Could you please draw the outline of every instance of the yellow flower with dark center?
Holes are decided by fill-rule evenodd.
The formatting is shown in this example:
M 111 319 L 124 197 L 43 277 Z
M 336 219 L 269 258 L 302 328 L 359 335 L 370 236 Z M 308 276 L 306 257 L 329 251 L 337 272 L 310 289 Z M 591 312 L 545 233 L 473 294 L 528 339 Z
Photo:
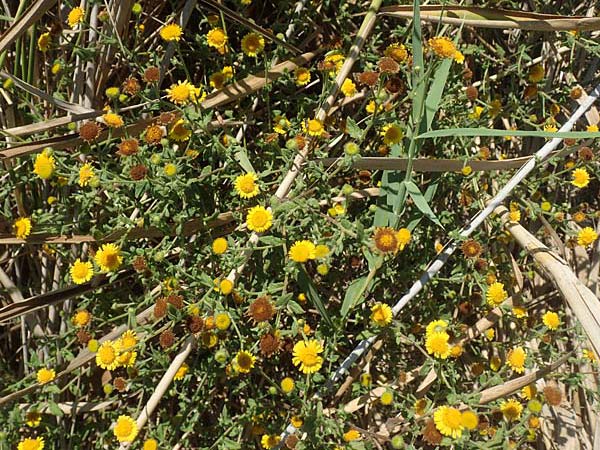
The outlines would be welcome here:
M 274 435 L 264 434 L 261 438 L 261 445 L 263 448 L 268 450 L 274 448 L 280 443 L 280 439 L 281 439 L 279 435 Z
M 241 43 L 242 47 L 242 51 L 248 56 L 255 57 L 264 50 L 265 42 L 263 36 L 259 34 L 254 32 L 250 32 L 244 36 Z
M 79 179 L 78 184 L 83 187 L 88 185 L 90 181 L 94 178 L 95 174 L 95 172 L 93 168 L 90 163 L 85 163 L 79 170 Z
M 43 450 L 45 445 L 43 437 L 39 437 L 33 438 L 26 438 L 20 441 L 17 447 L 17 450 Z
M 386 48 L 384 52 L 384 56 L 389 57 L 393 59 L 398 63 L 407 61 L 408 57 L 408 52 L 406 48 L 403 44 L 397 43 L 393 43 Z
M 514 372 L 519 373 L 523 373 L 525 368 L 524 369 L 524 365 L 526 360 L 526 354 L 525 350 L 521 347 L 515 347 L 514 349 L 510 350 L 508 354 L 506 359 L 506 363 Z
M 224 85 L 226 81 L 226 77 L 224 73 L 220 71 L 212 74 L 211 75 L 209 79 L 209 85 L 215 89 L 219 90 L 219 89 L 223 88 Z
M 38 47 L 41 52 L 47 52 L 49 48 L 49 45 L 51 40 L 50 33 L 48 32 L 44 32 L 46 33 L 41 34 L 37 41 Z
M 322 121 L 321 121 L 317 119 L 310 119 L 306 124 L 304 127 L 309 135 L 317 137 L 323 136 L 325 132 L 324 127 Z
M 212 252 L 218 255 L 225 253 L 227 251 L 228 245 L 227 241 L 225 238 L 219 237 L 214 240 L 212 244 Z
M 449 335 L 444 331 L 442 332 L 434 332 L 429 335 L 426 338 L 425 344 L 427 352 L 437 358 L 447 359 L 450 354 Z
M 589 184 L 590 180 L 590 176 L 585 168 L 577 168 L 572 173 L 572 179 L 571 184 L 579 188 L 584 188 Z
M 273 216 L 271 212 L 262 206 L 255 206 L 249 210 L 246 219 L 246 223 L 247 227 L 250 231 L 261 232 L 267 231 L 272 226 L 272 222 Z
M 255 365 L 256 357 L 249 352 L 245 351 L 239 351 L 234 359 L 233 363 L 234 369 L 241 373 L 249 373 Z
M 25 419 L 26 420 L 26 424 L 31 427 L 36 427 L 40 424 L 42 419 L 42 415 L 37 411 L 34 410 L 32 411 L 27 412 Z
M 29 235 L 31 231 L 32 227 L 30 218 L 24 217 L 20 217 L 14 222 L 13 226 L 13 230 L 15 234 L 18 239 L 26 239 Z
M 161 28 L 159 34 L 163 40 L 169 42 L 174 41 L 178 41 L 181 39 L 183 32 L 182 28 L 177 24 L 171 23 L 166 25 Z
M 451 437 L 455 439 L 461 437 L 464 426 L 462 422 L 462 414 L 458 409 L 448 406 L 442 406 L 437 409 L 434 414 L 434 422 L 436 427 L 441 434 Z
M 173 140 L 182 142 L 187 141 L 190 137 L 192 133 L 190 129 L 186 127 L 187 123 L 184 119 L 180 119 L 174 123 L 170 130 L 169 134 L 169 138 L 173 139 Z
M 547 311 L 542 317 L 542 320 L 544 324 L 547 328 L 551 330 L 555 330 L 559 327 L 561 322 L 560 318 L 557 313 L 551 311 Z
M 461 423 L 463 427 L 469 430 L 473 430 L 477 428 L 479 421 L 478 416 L 475 412 L 468 410 L 467 411 L 463 411 L 461 414 Z
M 303 86 L 309 83 L 311 79 L 311 75 L 309 70 L 307 68 L 301 67 L 297 67 L 299 68 L 296 68 L 294 73 L 295 77 L 295 82 L 297 86 Z
M 183 105 L 187 104 L 190 100 L 191 93 L 194 86 L 186 80 L 184 81 L 180 81 L 176 84 L 172 84 L 166 91 L 168 99 L 172 102 L 179 105 Z
M 489 287 L 487 292 L 486 297 L 488 304 L 494 307 L 500 305 L 508 296 L 507 292 L 505 291 L 503 283 L 497 282 L 493 282 Z
M 428 44 L 431 49 L 435 54 L 436 56 L 444 58 L 454 58 L 456 54 L 457 50 L 455 45 L 450 39 L 446 37 L 438 36 L 428 40 Z
M 106 113 L 102 117 L 105 123 L 108 127 L 115 128 L 121 128 L 124 124 L 124 122 L 120 115 L 110 112 Z
M 590 246 L 598 239 L 598 235 L 593 228 L 589 227 L 585 227 L 578 232 L 577 241 L 578 245 L 586 247 Z
M 118 358 L 119 354 L 114 342 L 109 339 L 101 344 L 98 348 L 96 355 L 96 364 L 103 369 L 108 370 L 114 370 L 118 365 Z
M 119 442 L 132 442 L 136 437 L 138 432 L 138 428 L 135 420 L 129 416 L 121 415 L 117 420 L 113 429 L 113 433 Z
M 293 357 L 292 361 L 294 365 L 299 366 L 300 371 L 305 374 L 310 374 L 319 371 L 322 366 L 323 358 L 319 355 L 323 352 L 323 348 L 317 340 L 310 340 L 306 341 L 300 341 L 295 344 L 293 348 Z
M 405 246 L 410 242 L 411 238 L 411 233 L 409 229 L 405 228 L 402 228 L 397 231 L 396 236 L 398 243 L 398 248 L 396 248 L 400 251 L 404 250 Z
M 82 284 L 88 281 L 92 278 L 93 274 L 93 266 L 91 262 L 87 261 L 83 262 L 78 257 L 70 268 L 70 272 L 71 278 L 75 284 Z
M 68 15 L 67 20 L 68 23 L 71 28 L 75 28 L 78 24 L 82 22 L 84 17 L 85 13 L 84 9 L 80 7 L 75 7 L 70 11 Z
M 523 407 L 520 403 L 513 399 L 509 399 L 511 400 L 501 402 L 500 409 L 504 417 L 508 421 L 514 421 L 519 419 L 522 413 Z
M 206 35 L 207 42 L 209 46 L 218 49 L 222 49 L 226 45 L 228 38 L 225 32 L 222 28 L 212 28 Z
M 56 376 L 55 371 L 54 369 L 42 368 L 38 370 L 36 375 L 38 383 L 43 384 L 45 384 L 50 382 L 54 380 Z
M 251 172 L 243 175 L 240 175 L 235 179 L 234 186 L 236 193 L 242 198 L 248 199 L 254 197 L 260 193 L 260 189 L 257 183 L 258 178 L 255 173 Z
M 49 179 L 52 175 L 54 171 L 55 167 L 55 159 L 48 150 L 44 150 L 39 154 L 36 157 L 34 164 L 34 173 L 43 179 Z
M 107 244 L 103 244 L 97 252 L 96 251 L 95 260 L 96 264 L 105 272 L 114 271 L 118 269 L 122 263 L 122 257 L 120 253 L 120 248 L 111 242 Z
M 91 315 L 86 309 L 82 309 L 82 310 L 77 311 L 74 315 L 71 320 L 74 326 L 78 327 L 79 328 L 84 327 L 90 323 L 91 319 Z
M 388 227 L 379 227 L 375 229 L 373 237 L 376 249 L 384 253 L 396 252 L 399 246 L 398 235 L 392 228 Z
M 382 127 L 380 134 L 383 138 L 383 142 L 387 145 L 394 145 L 400 143 L 404 135 L 403 131 L 398 125 L 394 124 L 387 124 Z
M 293 379 L 289 377 L 285 377 L 287 378 L 282 379 L 280 383 L 280 386 L 283 392 L 287 394 L 291 393 L 294 389 L 295 385 L 295 383 Z
M 349 78 L 345 79 L 340 89 L 343 94 L 347 97 L 351 97 L 356 94 L 357 91 L 355 83 L 350 79 Z
M 305 240 L 297 241 L 292 245 L 289 251 L 289 256 L 292 261 L 300 263 L 304 263 L 311 259 L 315 259 L 316 255 L 316 247 L 311 241 Z
M 377 326 L 381 327 L 386 326 L 390 324 L 393 318 L 393 313 L 391 307 L 384 303 L 378 302 L 371 307 L 371 313 L 370 318 L 373 323 Z
M 189 366 L 184 362 L 177 371 L 173 378 L 176 381 L 182 380 L 188 372 L 189 370 Z

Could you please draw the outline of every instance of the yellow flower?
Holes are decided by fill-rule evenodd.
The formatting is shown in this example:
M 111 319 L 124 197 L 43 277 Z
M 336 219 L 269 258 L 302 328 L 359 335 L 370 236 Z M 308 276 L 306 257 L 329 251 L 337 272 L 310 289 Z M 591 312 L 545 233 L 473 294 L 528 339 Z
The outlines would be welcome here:
M 461 173 L 465 176 L 469 176 L 472 172 L 472 168 L 470 165 L 466 165 L 461 169 Z
M 206 35 L 207 42 L 209 46 L 218 49 L 223 49 L 227 42 L 228 38 L 225 32 L 222 28 L 212 28 Z
M 290 422 L 295 428 L 299 429 L 303 424 L 304 423 L 302 417 L 295 415 L 291 417 Z
M 172 84 L 166 91 L 168 99 L 173 103 L 180 105 L 184 105 L 188 103 L 190 99 L 191 93 L 194 86 L 186 80 L 184 81 L 180 81 L 176 84 Z
M 120 254 L 120 248 L 114 244 L 110 243 L 106 244 L 103 244 L 97 252 L 96 251 L 95 260 L 96 264 L 105 272 L 114 271 L 119 268 L 122 263 L 122 257 Z
M 330 251 L 329 247 L 328 246 L 323 244 L 320 244 L 315 247 L 315 259 L 322 259 L 328 256 Z
M 180 119 L 174 123 L 170 130 L 169 134 L 169 138 L 173 139 L 173 140 L 182 142 L 187 140 L 190 138 L 192 131 L 186 127 L 187 123 L 184 119 Z
M 492 327 L 484 332 L 485 337 L 490 341 L 494 339 L 495 335 L 495 331 Z
M 136 333 L 132 330 L 126 330 L 122 335 L 119 340 L 119 346 L 121 350 L 127 350 L 131 349 L 137 345 L 138 341 Z
M 166 163 L 163 169 L 163 170 L 166 176 L 171 177 L 173 177 L 177 172 L 177 167 L 175 164 L 171 163 Z
M 577 241 L 578 245 L 586 247 L 590 246 L 598 239 L 598 235 L 593 228 L 589 227 L 585 227 L 578 232 Z
M 512 311 L 513 315 L 517 318 L 519 319 L 524 318 L 528 316 L 528 312 L 527 311 L 524 307 L 520 306 L 513 306 Z
M 294 389 L 295 385 L 295 383 L 293 379 L 289 377 L 285 377 L 287 378 L 282 379 L 280 383 L 281 388 L 283 392 L 287 394 L 291 393 Z
M 217 72 L 213 73 L 212 73 L 209 78 L 209 85 L 215 89 L 219 90 L 219 89 L 223 88 L 224 85 L 226 81 L 226 77 L 224 73 L 220 71 Z
M 251 32 L 244 36 L 241 43 L 242 47 L 242 51 L 248 56 L 255 57 L 264 50 L 265 42 L 263 36 L 255 32 Z
M 74 314 L 74 315 L 71 320 L 74 326 L 79 327 L 84 327 L 90 323 L 91 319 L 91 315 L 87 310 L 83 309 L 78 311 Z
M 85 13 L 84 9 L 80 7 L 75 7 L 69 12 L 67 20 L 68 23 L 71 28 L 75 28 L 78 24 L 82 22 L 84 17 Z
M 521 389 L 520 396 L 528 400 L 532 400 L 536 395 L 537 393 L 537 389 L 535 385 L 536 384 L 529 384 Z
M 519 373 L 524 373 L 524 366 L 526 359 L 526 354 L 525 350 L 521 347 L 515 347 L 514 349 L 510 350 L 507 356 L 506 363 L 514 372 Z
M 256 182 L 258 178 L 255 173 L 251 172 L 243 175 L 240 175 L 235 179 L 234 186 L 236 193 L 242 198 L 248 199 L 254 197 L 259 194 L 260 190 L 259 186 Z
M 325 132 L 324 127 L 322 121 L 321 121 L 317 119 L 309 119 L 305 126 L 303 123 L 303 127 L 307 131 L 309 135 L 319 137 L 319 136 L 323 136 Z
M 219 282 L 219 291 L 224 295 L 229 295 L 232 291 L 234 286 L 232 281 L 226 278 Z
M 221 71 L 224 75 L 227 80 L 231 80 L 233 78 L 234 72 L 233 67 L 231 66 L 224 66 Z
M 83 187 L 88 185 L 91 179 L 94 178 L 95 174 L 94 170 L 90 163 L 86 163 L 80 168 L 79 173 L 79 179 L 78 184 Z
M 475 120 L 479 119 L 484 110 L 484 108 L 478 105 L 475 105 L 473 108 L 472 112 L 469 113 L 468 116 L 470 119 Z
M 37 411 L 33 410 L 26 413 L 26 418 L 25 416 L 26 424 L 31 427 L 36 427 L 40 424 L 42 419 L 42 415 Z
M 70 274 L 72 279 L 75 284 L 82 284 L 88 281 L 92 278 L 93 274 L 93 266 L 90 261 L 82 262 L 78 257 L 73 264 L 70 269 Z
M 41 369 L 37 371 L 37 375 L 36 375 L 38 383 L 41 384 L 45 384 L 50 382 L 54 380 L 56 376 L 55 369 L 42 368 Z
M 273 131 L 274 131 L 279 134 L 284 135 L 286 134 L 288 130 L 291 126 L 291 122 L 286 118 L 284 116 L 278 115 L 274 117 L 273 122 L 274 123 L 273 127 Z
M 536 64 L 532 66 L 529 68 L 528 80 L 534 83 L 540 82 L 545 76 L 545 72 L 544 68 L 542 64 Z
M 577 168 L 572 173 L 572 179 L 571 184 L 579 188 L 584 188 L 589 184 L 590 180 L 590 176 L 585 168 Z
M 119 442 L 132 442 L 135 438 L 138 432 L 138 428 L 136 422 L 129 416 L 121 415 L 117 420 L 113 430 L 115 436 Z
M 319 371 L 322 366 L 323 358 L 319 354 L 323 352 L 323 348 L 317 340 L 310 340 L 306 341 L 300 341 L 295 344 L 293 348 L 293 357 L 292 361 L 294 365 L 299 366 L 300 371 L 305 374 L 310 374 Z
M 303 86 L 309 83 L 311 79 L 311 75 L 309 70 L 307 68 L 301 67 L 297 67 L 294 72 L 295 76 L 295 81 L 296 85 L 301 86 Z
M 449 335 L 445 332 L 434 332 L 427 336 L 426 337 L 426 341 L 425 343 L 427 352 L 437 358 L 447 359 L 450 354 Z
M 292 246 L 289 251 L 289 256 L 294 262 L 303 263 L 311 259 L 315 259 L 316 255 L 316 246 L 311 242 L 307 240 L 302 240 L 300 241 L 296 241 Z
M 280 439 L 281 439 L 279 435 L 272 435 L 264 434 L 261 438 L 261 445 L 263 448 L 268 450 L 274 448 L 280 443 Z
M 387 124 L 382 127 L 380 134 L 383 138 L 383 142 L 387 145 L 392 145 L 400 143 L 404 136 L 403 132 L 399 126 L 395 124 Z
M 389 57 L 393 59 L 398 63 L 408 61 L 408 52 L 406 48 L 403 44 L 397 43 L 393 43 L 386 48 L 384 52 L 384 56 Z
M 343 437 L 344 441 L 349 442 L 355 441 L 361 439 L 361 435 L 359 431 L 355 429 L 350 429 L 350 430 L 345 433 L 344 433 Z
M 502 361 L 501 360 L 498 356 L 493 356 L 490 360 L 490 367 L 493 371 L 497 371 L 500 369 Z
M 115 345 L 112 341 L 108 340 L 100 345 L 97 351 L 96 356 L 96 364 L 103 369 L 108 370 L 114 370 L 118 365 L 118 351 Z
M 461 413 L 461 423 L 463 427 L 469 430 L 473 430 L 477 428 L 479 422 L 478 417 L 478 416 L 475 412 L 468 410 Z
M 246 219 L 246 223 L 247 227 L 250 231 L 261 232 L 267 231 L 272 226 L 272 222 L 273 216 L 271 212 L 265 208 L 261 206 L 255 206 L 249 210 Z
M 151 438 L 145 441 L 143 445 L 143 450 L 157 450 L 158 448 L 158 444 L 156 440 Z
M 235 357 L 232 364 L 235 370 L 241 373 L 249 373 L 254 366 L 255 365 L 256 357 L 250 353 L 246 351 L 239 351 Z
M 462 422 L 462 414 L 458 409 L 448 406 L 442 406 L 437 409 L 434 414 L 434 421 L 436 427 L 441 434 L 451 437 L 455 439 L 461 437 L 464 426 Z
M 388 390 L 385 390 L 381 395 L 379 399 L 379 401 L 382 405 L 387 406 L 393 403 L 394 397 L 393 392 Z
M 398 235 L 399 234 L 389 227 L 376 227 L 373 237 L 376 249 L 383 253 L 395 252 L 399 249 Z
M 43 179 L 49 179 L 52 175 L 54 171 L 55 167 L 55 160 L 48 150 L 44 150 L 44 151 L 37 155 L 34 164 L 34 173 Z
M 102 117 L 105 123 L 108 127 L 115 128 L 119 128 L 123 126 L 124 122 L 122 118 L 117 114 L 110 112 L 106 113 Z
M 346 78 L 343 83 L 340 89 L 341 91 L 346 97 L 350 97 L 356 94 L 357 91 L 356 86 L 354 82 L 348 78 Z
M 26 217 L 20 217 L 14 222 L 13 226 L 13 230 L 15 235 L 18 239 L 26 239 L 31 232 L 32 225 L 30 219 Z
M 448 326 L 448 322 L 440 319 L 441 320 L 435 320 L 430 322 L 426 327 L 426 336 L 428 336 L 436 332 L 445 332 Z
M 231 323 L 231 321 L 230 316 L 226 313 L 220 313 L 215 316 L 215 324 L 218 329 L 223 331 L 228 329 Z
M 508 296 L 507 292 L 505 291 L 503 283 L 497 282 L 493 282 L 489 287 L 487 292 L 486 297 L 488 304 L 494 307 L 500 305 Z
M 43 437 L 38 437 L 36 438 L 26 438 L 20 441 L 18 445 L 17 450 L 43 450 L 44 446 L 44 441 Z
M 398 244 L 398 250 L 401 251 L 405 248 L 406 245 L 410 242 L 411 238 L 411 233 L 409 229 L 405 228 L 402 228 L 397 231 L 396 236 Z
M 222 254 L 226 252 L 228 247 L 227 239 L 220 237 L 216 239 L 215 239 L 212 244 L 212 249 L 213 253 L 218 254 Z
M 173 378 L 173 380 L 178 381 L 183 379 L 189 370 L 189 366 L 184 362 L 177 371 Z
M 520 418 L 523 408 L 523 407 L 520 403 L 513 399 L 502 402 L 500 406 L 500 410 L 507 421 L 512 421 L 517 420 Z
M 193 103 L 198 105 L 202 103 L 206 97 L 208 95 L 203 90 L 201 87 L 196 87 L 192 85 L 191 84 L 190 99 Z
M 598 132 L 599 130 L 599 128 L 597 124 L 594 124 L 587 126 L 586 129 L 587 132 Z
M 559 327 L 561 322 L 560 318 L 557 313 L 550 311 L 548 311 L 543 315 L 542 320 L 544 324 L 547 328 L 551 330 L 555 330 Z
M 393 319 L 393 315 L 392 310 L 390 306 L 384 303 L 378 302 L 371 307 L 371 313 L 370 318 L 372 322 L 376 325 L 381 327 L 389 325 Z
M 50 33 L 48 32 L 44 32 L 46 33 L 41 34 L 37 41 L 38 47 L 41 52 L 45 52 L 49 49 L 50 39 L 51 41 Z
M 180 40 L 183 33 L 182 29 L 179 25 L 174 23 L 171 23 L 166 25 L 161 28 L 159 33 L 162 39 L 167 42 L 176 41 Z
M 428 44 L 431 49 L 438 57 L 447 58 L 454 58 L 457 50 L 454 44 L 450 39 L 446 37 L 438 36 L 428 40 Z
M 592 363 L 595 363 L 596 361 L 596 356 L 592 350 L 590 349 L 583 349 L 582 354 L 584 358 L 585 358 Z
M 457 50 L 454 54 L 453 57 L 454 61 L 460 64 L 462 64 L 463 63 L 465 58 L 463 53 Z

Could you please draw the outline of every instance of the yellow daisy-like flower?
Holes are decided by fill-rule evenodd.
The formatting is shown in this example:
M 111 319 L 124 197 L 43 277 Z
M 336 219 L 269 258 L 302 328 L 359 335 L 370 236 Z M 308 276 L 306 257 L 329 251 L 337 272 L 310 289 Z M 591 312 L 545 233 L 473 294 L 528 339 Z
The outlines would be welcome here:
M 117 367 L 132 367 L 136 360 L 137 356 L 137 352 L 133 351 L 123 352 L 118 354 L 117 359 Z M 121 350 L 119 346 L 119 340 L 115 345 L 117 350 Z
M 264 50 L 265 42 L 263 36 L 259 34 L 254 32 L 250 32 L 244 36 L 241 43 L 242 47 L 242 51 L 248 56 L 255 57 Z
M 39 154 L 36 157 L 34 164 L 34 168 L 33 172 L 41 178 L 44 179 L 49 179 L 52 175 L 54 171 L 55 167 L 55 159 L 48 150 L 44 150 Z
M 15 236 L 19 239 L 26 239 L 31 232 L 32 227 L 30 218 L 25 217 L 20 217 L 15 221 L 13 225 L 13 229 Z
M 178 41 L 181 39 L 183 32 L 182 28 L 177 24 L 171 23 L 166 25 L 161 28 L 159 34 L 163 40 L 169 42 L 174 41 Z
M 428 44 L 431 49 L 438 57 L 447 58 L 454 58 L 457 51 L 456 47 L 450 39 L 446 37 L 438 36 L 428 40 Z
M 380 134 L 383 138 L 383 142 L 387 145 L 392 145 L 400 143 L 404 135 L 403 131 L 398 125 L 394 124 L 387 124 L 382 127 Z
M 297 86 L 303 86 L 309 83 L 311 79 L 311 74 L 309 70 L 309 69 L 303 67 L 299 67 L 297 68 L 296 68 L 294 73 L 295 77 L 295 82 Z
M 295 262 L 304 263 L 311 259 L 315 259 L 316 255 L 316 246 L 311 242 L 307 240 L 302 240 L 300 241 L 296 241 L 292 246 L 289 251 L 289 257 Z
M 43 437 L 39 437 L 33 438 L 26 438 L 20 441 L 18 445 L 17 450 L 43 450 L 45 445 Z
M 136 437 L 138 432 L 138 428 L 136 423 L 134 419 L 129 416 L 121 415 L 117 420 L 113 429 L 114 436 L 116 437 L 119 442 L 132 442 Z
M 218 289 L 222 295 L 229 295 L 233 290 L 234 285 L 232 281 L 226 278 L 224 279 L 219 281 L 218 284 Z
M 293 357 L 292 361 L 294 365 L 299 366 L 300 371 L 305 374 L 309 374 L 317 372 L 322 367 L 323 359 L 319 354 L 323 352 L 323 348 L 317 340 L 310 340 L 306 341 L 300 341 L 295 344 L 293 348 Z
M 78 311 L 74 314 L 74 315 L 71 320 L 74 326 L 79 327 L 79 328 L 84 327 L 90 323 L 91 319 L 91 315 L 87 310 L 83 309 Z
M 209 46 L 218 49 L 224 48 L 227 43 L 228 38 L 225 32 L 222 28 L 212 28 L 206 35 L 207 42 Z
M 590 180 L 590 176 L 585 168 L 577 168 L 572 173 L 572 179 L 571 184 L 579 188 L 584 188 L 589 184 Z
M 286 118 L 284 116 L 278 115 L 274 117 L 273 122 L 273 131 L 274 131 L 279 134 L 283 135 L 287 134 L 288 131 L 291 126 L 291 122 Z
M 390 324 L 393 318 L 393 313 L 391 307 L 384 303 L 378 302 L 371 307 L 371 313 L 370 318 L 373 323 L 377 326 L 382 327 L 386 326 Z
M 437 358 L 446 359 L 450 356 L 451 349 L 449 343 L 449 335 L 445 332 L 434 332 L 427 336 L 426 337 L 425 345 L 427 352 Z
M 241 373 L 249 373 L 255 365 L 256 357 L 249 352 L 245 351 L 239 351 L 236 355 L 234 359 L 232 364 L 235 370 Z
M 93 274 L 93 266 L 91 262 L 87 261 L 83 262 L 78 257 L 70 268 L 70 272 L 71 278 L 75 284 L 82 284 L 88 281 L 92 278 Z
M 26 420 L 26 424 L 31 427 L 36 427 L 40 425 L 42 419 L 42 415 L 37 411 L 34 410 L 32 411 L 27 412 L 25 419 Z
M 542 320 L 544 324 L 548 329 L 552 330 L 556 330 L 560 326 L 561 322 L 560 318 L 557 313 L 551 311 L 547 311 L 542 317 Z
M 187 123 L 184 119 L 179 119 L 171 128 L 169 132 L 169 138 L 173 139 L 173 140 L 182 142 L 187 141 L 190 137 L 192 133 L 190 129 L 186 127 Z
M 184 362 L 177 371 L 173 378 L 176 381 L 182 380 L 188 372 L 189 370 L 189 366 Z
M 598 239 L 598 235 L 593 228 L 589 227 L 585 227 L 578 232 L 577 241 L 578 245 L 586 247 L 590 246 Z
M 255 206 L 249 210 L 246 219 L 246 223 L 247 227 L 250 231 L 261 232 L 267 231 L 272 226 L 272 222 L 273 216 L 271 212 L 262 206 Z
M 67 20 L 68 23 L 71 28 L 75 28 L 77 25 L 83 21 L 85 13 L 84 9 L 80 7 L 75 7 L 70 11 L 68 15 Z
M 258 178 L 255 173 L 251 172 L 246 174 L 238 176 L 235 180 L 234 185 L 235 190 L 238 195 L 242 198 L 248 199 L 254 197 L 260 193 L 260 189 L 257 183 Z
M 128 330 L 123 333 L 119 339 L 119 348 L 122 350 L 129 350 L 133 348 L 137 345 L 138 341 L 136 333 L 132 330 Z
M 303 124 L 303 127 L 310 136 L 320 137 L 324 135 L 325 131 L 324 129 L 323 122 L 317 119 L 309 119 L 306 124 Z
M 50 382 L 54 380 L 56 376 L 55 369 L 42 368 L 41 369 L 37 371 L 36 377 L 39 384 L 45 384 Z
M 434 414 L 434 422 L 436 427 L 441 434 L 451 437 L 455 439 L 460 437 L 464 428 L 462 420 L 462 414 L 458 409 L 448 406 L 442 406 L 437 409 Z
M 344 96 L 349 97 L 355 95 L 357 91 L 356 86 L 354 82 L 348 78 L 343 82 L 343 83 L 340 89 Z
M 469 430 L 473 430 L 476 429 L 479 423 L 478 415 L 473 411 L 468 410 L 461 413 L 461 423 L 463 427 Z
M 198 105 L 202 103 L 206 97 L 207 95 L 205 91 L 200 87 L 196 87 L 192 85 L 192 88 L 190 94 L 190 99 L 193 103 Z
M 215 239 L 212 244 L 212 252 L 218 255 L 225 253 L 227 251 L 228 245 L 227 241 L 225 238 L 220 237 L 216 239 Z
M 287 394 L 291 393 L 294 389 L 295 385 L 295 383 L 293 379 L 289 377 L 285 377 L 287 378 L 282 379 L 280 383 L 280 386 L 283 392 Z
M 536 384 L 529 384 L 521 389 L 520 394 L 521 397 L 526 399 L 529 400 L 533 399 L 536 395 L 537 393 L 537 389 L 535 385 Z
M 507 401 L 503 401 L 500 406 L 500 409 L 504 417 L 508 421 L 513 421 L 518 420 L 521 416 L 522 411 L 523 407 L 519 402 L 513 399 Z
M 114 370 L 118 365 L 118 349 L 113 341 L 107 340 L 101 344 L 98 348 L 96 355 L 96 364 L 103 369 L 108 370 Z
M 226 77 L 224 73 L 220 71 L 214 73 L 210 75 L 209 80 L 209 85 L 215 89 L 219 90 L 219 89 L 223 88 L 224 85 L 226 81 Z
M 384 56 L 389 57 L 393 59 L 398 63 L 408 61 L 408 52 L 406 48 L 403 44 L 397 43 L 393 43 L 386 48 L 384 52 Z
M 519 319 L 523 318 L 528 317 L 528 313 L 526 309 L 524 307 L 520 306 L 513 306 L 512 311 L 513 315 L 517 318 Z
M 374 242 L 376 247 L 380 252 L 385 253 L 396 252 L 399 246 L 398 239 L 398 233 L 389 227 L 379 227 L 375 229 L 373 237 Z
M 398 243 L 398 250 L 401 251 L 405 248 L 406 245 L 410 242 L 411 238 L 411 233 L 409 229 L 405 228 L 401 228 L 401 229 L 397 231 L 396 236 Z
M 274 435 L 264 434 L 261 438 L 261 446 L 265 449 L 269 450 L 276 447 L 280 442 L 281 439 L 279 435 Z
M 494 307 L 500 305 L 508 296 L 507 292 L 505 291 L 503 283 L 497 282 L 493 282 L 489 287 L 487 292 L 486 297 L 488 304 Z
M 150 438 L 145 441 L 143 445 L 143 450 L 157 450 L 158 448 L 158 444 L 156 440 L 152 438 Z
M 357 441 L 358 440 L 362 438 L 361 434 L 358 430 L 354 429 L 351 429 L 344 433 L 343 437 L 344 441 L 349 442 Z
M 387 406 L 393 403 L 394 399 L 393 391 L 387 390 L 380 395 L 379 401 L 382 405 Z
M 37 41 L 38 47 L 41 52 L 47 52 L 49 48 L 50 40 L 51 42 L 51 37 L 49 32 L 44 32 L 46 33 L 41 34 Z
M 94 178 L 95 174 L 95 172 L 93 168 L 90 163 L 85 163 L 79 170 L 79 179 L 78 184 L 83 187 L 88 185 L 90 181 Z
M 322 259 L 328 256 L 330 252 L 330 250 L 328 246 L 323 244 L 320 244 L 316 246 L 315 251 L 315 259 Z
M 121 128 L 124 124 L 124 122 L 120 115 L 110 112 L 108 112 L 102 116 L 103 119 L 105 124 L 109 127 L 114 128 Z
M 524 369 L 524 365 L 526 360 L 526 354 L 525 350 L 521 347 L 515 347 L 514 349 L 510 350 L 508 354 L 506 359 L 506 363 L 514 372 L 519 373 L 523 373 L 525 368 Z
M 194 86 L 186 80 L 184 81 L 180 81 L 176 84 L 171 85 L 166 91 L 168 99 L 173 103 L 180 105 L 184 105 L 189 102 L 191 93 Z
M 448 322 L 444 320 L 438 319 L 440 320 L 435 320 L 430 322 L 426 327 L 426 336 L 428 336 L 436 332 L 445 332 L 448 326 Z
M 223 331 L 228 329 L 231 323 L 231 319 L 229 315 L 226 313 L 220 313 L 215 316 L 215 325 L 219 330 Z
M 105 272 L 114 271 L 118 269 L 122 263 L 123 258 L 120 253 L 120 248 L 111 242 L 107 244 L 103 244 L 97 252 L 96 251 L 95 260 L 96 264 Z

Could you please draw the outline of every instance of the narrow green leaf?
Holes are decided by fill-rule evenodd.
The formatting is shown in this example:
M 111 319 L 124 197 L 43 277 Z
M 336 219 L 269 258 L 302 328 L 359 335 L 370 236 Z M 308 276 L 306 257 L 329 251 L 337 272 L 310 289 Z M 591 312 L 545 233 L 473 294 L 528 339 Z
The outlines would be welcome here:
M 363 137 L 362 136 L 363 131 L 351 117 L 347 117 L 346 122 L 346 129 L 348 133 L 353 139 L 359 140 Z
M 427 201 L 416 184 L 411 181 L 405 181 L 404 184 L 406 187 L 408 193 L 415 203 L 418 209 L 433 222 L 439 226 L 443 228 L 441 223 L 431 209 Z
M 248 173 L 255 172 L 255 171 L 250 161 L 246 152 L 246 149 L 242 147 L 239 147 L 239 149 L 235 154 L 235 158 L 243 169 Z
M 315 307 L 319 312 L 324 320 L 331 326 L 333 326 L 333 323 L 323 302 L 319 295 L 315 285 L 303 267 L 301 267 L 298 272 L 297 282 L 302 289 L 306 294 L 309 300 Z
M 341 315 L 343 318 L 347 317 L 348 313 L 364 301 L 364 293 L 368 291 L 372 284 L 372 277 L 364 276 L 353 281 L 349 286 L 346 292 L 344 300 L 341 309 Z
M 482 128 L 458 128 L 456 129 L 440 129 L 426 132 L 418 136 L 417 139 L 422 139 L 444 137 L 452 136 L 456 137 L 463 136 L 469 137 L 476 136 L 498 137 L 511 136 L 535 137 L 554 138 L 573 138 L 577 139 L 590 138 L 600 138 L 600 132 L 554 132 L 527 130 L 502 130 Z
M 427 126 L 426 131 L 431 130 L 433 120 L 439 108 L 442 96 L 448 77 L 449 72 L 454 59 L 450 58 L 446 58 L 440 65 L 436 71 L 425 102 L 425 110 Z

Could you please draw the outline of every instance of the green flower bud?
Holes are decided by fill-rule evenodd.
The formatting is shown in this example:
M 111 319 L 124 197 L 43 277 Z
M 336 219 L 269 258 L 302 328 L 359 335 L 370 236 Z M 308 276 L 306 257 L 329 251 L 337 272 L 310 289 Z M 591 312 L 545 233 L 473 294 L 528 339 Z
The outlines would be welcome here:
M 143 12 L 143 8 L 141 4 L 139 3 L 134 3 L 132 7 L 132 14 L 136 15 L 136 16 L 141 14 Z

